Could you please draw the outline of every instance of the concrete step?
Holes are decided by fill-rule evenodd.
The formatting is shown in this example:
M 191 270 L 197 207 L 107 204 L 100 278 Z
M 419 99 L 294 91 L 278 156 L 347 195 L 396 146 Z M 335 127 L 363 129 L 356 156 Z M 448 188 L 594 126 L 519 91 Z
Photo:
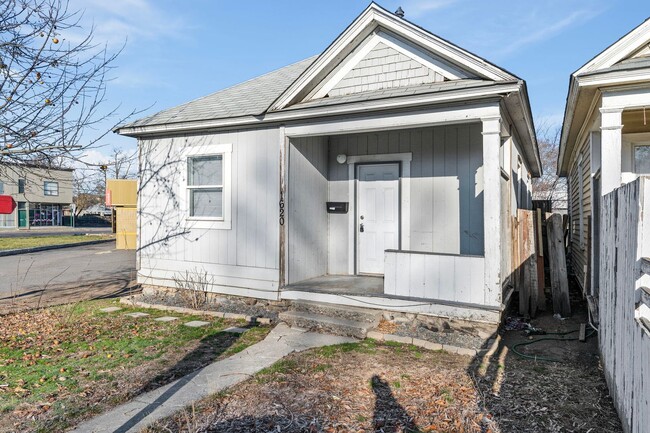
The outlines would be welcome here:
M 362 339 L 366 337 L 367 332 L 375 326 L 373 322 L 359 321 L 302 311 L 287 311 L 279 313 L 279 319 L 290 325 L 314 331 L 334 334 Z
M 290 306 L 290 310 L 306 313 L 309 313 L 360 322 L 368 323 L 375 326 L 379 323 L 381 316 L 381 311 L 356 307 L 345 306 L 334 304 L 306 301 L 293 301 Z

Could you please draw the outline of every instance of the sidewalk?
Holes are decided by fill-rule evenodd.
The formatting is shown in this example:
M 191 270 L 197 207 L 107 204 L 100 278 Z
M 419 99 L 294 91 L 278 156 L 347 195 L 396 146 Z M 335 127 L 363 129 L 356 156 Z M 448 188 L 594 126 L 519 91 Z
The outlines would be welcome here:
M 312 348 L 355 341 L 349 338 L 309 332 L 279 323 L 264 340 L 235 355 L 212 364 L 200 370 L 158 389 L 137 397 L 133 400 L 78 426 L 70 433 L 134 433 L 157 420 L 166 417 L 196 401 L 235 385 L 251 377 L 262 369 L 270 366 L 292 352 L 299 352 Z

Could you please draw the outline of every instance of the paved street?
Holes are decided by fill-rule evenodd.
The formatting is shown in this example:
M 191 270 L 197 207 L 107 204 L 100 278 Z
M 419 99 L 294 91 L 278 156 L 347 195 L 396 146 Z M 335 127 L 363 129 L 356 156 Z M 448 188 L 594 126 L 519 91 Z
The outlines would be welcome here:
M 114 250 L 115 244 L 111 242 L 102 244 L 74 247 L 28 254 L 0 257 L 0 311 L 28 306 L 39 306 L 70 302 L 83 299 L 114 296 L 127 290 L 135 279 L 135 251 Z

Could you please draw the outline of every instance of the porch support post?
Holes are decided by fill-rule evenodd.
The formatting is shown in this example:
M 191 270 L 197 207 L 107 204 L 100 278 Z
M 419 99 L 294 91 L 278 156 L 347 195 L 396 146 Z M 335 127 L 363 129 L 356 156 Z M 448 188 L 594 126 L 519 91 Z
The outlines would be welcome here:
M 279 172 L 280 176 L 279 183 L 279 201 L 278 205 L 279 227 L 279 270 L 278 293 L 278 300 L 280 299 L 280 295 L 279 291 L 285 287 L 288 276 L 288 271 L 287 248 L 286 244 L 287 240 L 286 230 L 288 215 L 287 205 L 286 200 L 288 196 L 287 191 L 288 175 L 287 177 L 288 163 L 288 138 L 285 133 L 285 127 L 281 125 L 279 137 Z
M 502 296 L 501 277 L 501 226 L 502 222 L 501 185 L 501 169 L 500 165 L 501 123 L 500 117 L 482 118 L 483 152 L 483 196 L 484 218 L 484 254 L 485 266 L 484 270 L 485 298 L 485 305 L 500 305 Z
M 621 186 L 621 182 L 622 140 L 622 108 L 601 108 L 601 175 L 602 189 L 601 194 L 604 195 Z

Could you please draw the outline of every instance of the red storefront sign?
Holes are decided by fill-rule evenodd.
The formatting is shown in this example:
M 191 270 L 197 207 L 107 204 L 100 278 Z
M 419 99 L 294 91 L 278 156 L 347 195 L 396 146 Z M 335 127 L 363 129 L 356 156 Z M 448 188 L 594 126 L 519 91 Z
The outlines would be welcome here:
M 13 212 L 16 207 L 16 203 L 11 196 L 7 195 L 0 195 L 0 214 L 9 214 L 13 213 Z

